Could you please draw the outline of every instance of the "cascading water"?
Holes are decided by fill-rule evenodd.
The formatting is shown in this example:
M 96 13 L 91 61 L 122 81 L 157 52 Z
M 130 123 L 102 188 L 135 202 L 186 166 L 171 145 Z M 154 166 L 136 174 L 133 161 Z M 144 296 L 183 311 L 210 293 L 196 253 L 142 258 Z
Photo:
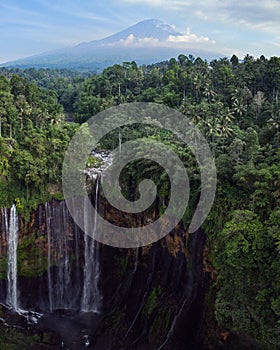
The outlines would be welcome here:
M 1 208 L 1 215 L 2 219 L 1 230 L 1 243 L 7 241 L 7 237 L 9 230 L 8 217 L 8 213 L 7 208 Z M 6 252 L 3 246 L 2 248 L 2 245 L 4 244 L 0 244 L 0 252 L 1 256 L 5 254 Z
M 122 151 L 122 136 L 120 131 L 119 133 L 119 155 L 121 155 Z
M 49 305 L 49 309 L 52 313 L 53 309 L 53 305 L 52 296 L 53 295 L 52 288 L 52 284 L 51 265 L 51 224 L 50 222 L 51 218 L 50 211 L 48 203 L 45 203 L 46 219 L 46 223 L 48 239 L 48 271 L 47 269 L 48 275 L 48 289 Z
M 95 197 L 95 209 L 96 211 L 94 219 L 94 225 L 93 238 L 86 233 L 84 233 L 84 258 L 85 262 L 84 269 L 84 280 L 82 300 L 81 310 L 85 312 L 99 312 L 101 305 L 101 297 L 99 287 L 99 277 L 100 273 L 99 258 L 99 247 L 98 243 L 94 239 L 96 233 L 97 223 L 97 219 L 99 187 L 99 179 L 98 177 L 96 182 Z M 86 229 L 89 221 L 87 207 L 87 197 L 85 197 L 84 204 L 84 224 Z
M 17 277 L 17 258 L 18 236 L 18 218 L 15 205 L 13 205 L 10 211 L 10 217 L 8 233 L 8 253 L 7 260 L 8 258 L 7 285 L 7 297 L 6 302 L 12 309 L 17 310 L 18 308 L 18 300 Z
M 100 273 L 100 246 L 94 239 L 98 222 L 98 214 L 91 218 L 94 227 L 92 235 L 85 234 L 74 222 L 67 208 L 65 201 L 53 200 L 38 207 L 38 211 L 32 215 L 27 227 L 29 232 L 19 239 L 19 222 L 15 204 L 11 209 L 1 208 L 0 215 L 0 253 L 7 262 L 7 273 L 0 281 L 0 302 L 6 303 L 9 308 L 15 310 L 17 314 L 15 323 L 22 317 L 30 324 L 36 324 L 41 327 L 59 333 L 64 341 L 73 335 L 73 339 L 82 339 L 85 348 L 89 346 L 93 324 L 95 328 L 99 320 L 102 303 L 102 295 L 99 287 Z M 98 211 L 99 201 L 100 176 L 98 172 L 92 180 L 95 180 L 95 195 L 93 200 Z M 85 225 L 89 222 L 88 211 L 84 210 Z M 71 324 L 73 330 L 69 332 L 64 330 L 66 325 Z M 18 272 L 17 266 L 18 260 L 22 264 Z M 105 159 L 110 160 L 109 154 L 105 154 Z M 18 242 L 19 244 L 20 259 L 18 259 Z M 60 324 L 62 328 L 57 328 L 56 321 Z M 77 323 L 75 317 L 80 318 Z
M 113 326 L 117 335 L 114 339 L 124 339 L 122 344 L 117 348 L 124 348 L 124 344 L 134 344 L 135 338 L 140 343 L 150 330 L 146 315 L 151 296 L 157 285 L 161 286 L 163 293 L 158 296 L 168 303 L 170 298 L 170 308 L 165 308 L 170 316 L 165 324 L 166 330 L 158 341 L 153 343 L 152 349 L 172 348 L 173 342 L 184 342 L 186 338 L 177 340 L 178 330 L 183 321 L 188 320 L 188 334 L 196 334 L 193 329 L 198 322 L 193 320 L 197 307 L 197 294 L 200 289 L 202 277 L 203 240 L 200 235 L 192 236 L 188 248 L 189 253 L 186 259 L 184 249 L 174 257 L 168 247 L 163 249 L 164 241 L 146 250 L 140 248 L 132 252 L 118 251 L 103 247 L 101 256 L 100 246 L 93 238 L 98 232 L 98 216 L 89 217 L 89 213 L 86 209 L 86 200 L 76 209 L 84 212 L 85 225 L 92 222 L 94 228 L 91 235 L 84 234 L 74 223 L 66 207 L 66 203 L 53 200 L 39 207 L 38 211 L 31 218 L 27 231 L 19 230 L 26 233 L 19 241 L 19 260 L 17 257 L 18 219 L 15 206 L 10 210 L 2 207 L 0 221 L 1 237 L 0 252 L 3 257 L 2 262 L 8 260 L 8 279 L 4 273 L 0 285 L 0 294 L 3 303 L 5 302 L 19 314 L 11 317 L 25 316 L 29 324 L 37 323 L 36 329 L 52 331 L 60 337 L 69 349 L 83 349 L 91 346 L 91 338 L 97 343 L 93 345 L 98 349 L 104 349 L 104 343 Z M 104 214 L 114 218 L 115 212 L 111 212 L 100 199 L 100 174 L 96 174 L 93 201 L 97 211 L 101 207 Z M 113 317 L 106 317 L 106 325 L 100 316 L 101 306 L 103 311 L 111 309 Z M 126 316 L 115 326 L 115 319 L 121 312 Z M 123 267 L 122 261 L 127 262 L 125 275 L 117 274 Z M 17 282 L 17 260 L 23 262 L 19 269 L 20 277 Z M 101 280 L 101 263 L 102 265 L 102 283 L 104 296 L 99 288 Z M 100 338 L 99 347 L 99 335 L 103 329 L 107 330 Z M 28 310 L 36 310 L 43 314 L 32 313 Z M 177 285 L 177 280 L 181 280 L 181 275 L 183 282 Z M 108 336 L 108 345 L 113 340 Z M 182 290 L 177 298 L 177 290 Z M 30 273 L 31 278 L 22 272 Z M 71 346 L 75 339 L 76 347 Z M 120 256 L 123 260 L 114 260 Z M 156 315 L 156 309 L 151 314 Z M 124 324 L 128 325 L 125 330 Z
M 99 277 L 100 273 L 99 256 L 99 246 L 93 238 L 86 234 L 83 234 L 83 243 L 81 239 L 81 232 L 77 226 L 73 223 L 66 206 L 65 202 L 52 202 L 45 205 L 47 240 L 48 253 L 47 254 L 47 273 L 48 289 L 49 311 L 53 311 L 57 309 L 64 309 L 88 312 L 99 312 L 101 303 L 101 294 L 99 288 Z M 95 205 L 98 206 L 99 182 L 97 179 L 95 194 Z M 85 203 L 84 208 L 84 214 L 85 228 L 89 221 L 88 214 Z M 94 231 L 97 225 L 97 214 L 94 218 Z M 80 254 L 84 247 L 84 255 Z M 85 201 L 89 199 L 86 196 Z M 81 273 L 82 267 L 84 272 Z
M 73 271 L 75 268 L 71 261 L 71 254 L 80 249 L 77 246 L 73 252 L 72 244 L 75 237 L 73 231 L 72 233 L 73 227 L 69 227 L 71 221 L 65 202 L 55 202 L 45 204 L 47 234 L 48 238 L 48 251 L 47 260 L 48 266 L 47 270 L 48 280 L 48 288 L 49 310 L 50 311 L 57 309 L 70 309 L 75 310 L 79 309 L 78 301 L 79 297 L 79 281 L 73 281 L 72 279 L 74 274 Z M 76 246 L 79 244 L 75 242 Z

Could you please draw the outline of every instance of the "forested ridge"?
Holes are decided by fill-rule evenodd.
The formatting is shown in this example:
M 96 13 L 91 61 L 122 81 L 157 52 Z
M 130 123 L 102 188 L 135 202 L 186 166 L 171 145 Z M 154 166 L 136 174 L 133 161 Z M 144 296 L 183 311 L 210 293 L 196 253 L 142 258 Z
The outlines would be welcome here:
M 212 274 L 212 288 L 210 294 L 215 296 L 214 316 L 220 328 L 240 333 L 255 339 L 262 349 L 279 349 L 280 338 L 280 161 L 280 57 L 273 57 L 268 59 L 263 56 L 256 59 L 248 55 L 241 61 L 235 56 L 207 62 L 192 56 L 180 55 L 178 58 L 152 65 L 139 67 L 135 62 L 127 62 L 104 69 L 102 74 L 81 73 L 73 71 L 42 69 L 0 69 L 0 207 L 9 206 L 15 201 L 20 212 L 28 219 L 28 213 L 39 204 L 53 197 L 61 199 L 61 169 L 64 153 L 69 141 L 79 125 L 95 114 L 112 106 L 136 101 L 161 103 L 176 109 L 187 116 L 196 124 L 207 139 L 215 157 L 218 174 L 218 183 L 215 203 L 203 227 L 208 237 L 209 258 L 208 267 Z M 189 164 L 190 178 L 195 191 L 191 196 L 191 203 L 195 203 L 200 189 L 197 167 L 188 152 L 168 134 L 163 134 L 153 129 L 149 131 L 151 137 L 162 139 L 176 149 L 183 161 Z M 164 176 L 155 176 L 160 184 L 162 197 L 168 196 Z M 128 174 L 138 176 L 137 171 L 142 167 L 128 169 Z

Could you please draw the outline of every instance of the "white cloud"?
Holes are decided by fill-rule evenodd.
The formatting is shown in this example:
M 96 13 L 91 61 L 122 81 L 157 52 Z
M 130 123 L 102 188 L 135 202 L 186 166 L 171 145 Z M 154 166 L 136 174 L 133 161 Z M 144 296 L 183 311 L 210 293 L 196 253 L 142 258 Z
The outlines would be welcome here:
M 152 7 L 156 7 L 167 10 L 181 12 L 185 11 L 189 16 L 195 17 L 206 22 L 225 24 L 241 27 L 265 33 L 270 33 L 278 35 L 280 31 L 280 0 L 264 0 L 257 2 L 250 0 L 238 0 L 234 1 L 226 0 L 161 0 L 121 0 L 124 4 L 135 5 L 140 4 Z
M 206 42 L 215 44 L 215 40 L 211 40 L 207 37 L 203 36 L 198 36 L 190 31 L 190 29 L 187 29 L 186 34 L 180 35 L 179 36 L 169 35 L 167 42 L 174 43 L 206 43 Z
M 154 46 L 158 45 L 160 43 L 159 39 L 151 37 L 144 37 L 146 38 L 142 38 L 138 39 L 139 44 L 147 46 L 149 45 L 150 47 L 151 45 Z
M 203 36 L 199 36 L 193 33 L 188 29 L 186 33 L 182 35 L 177 36 L 169 35 L 167 39 L 161 42 L 158 38 L 151 37 L 137 38 L 132 34 L 128 35 L 125 39 L 121 39 L 113 43 L 105 44 L 103 46 L 115 47 L 119 46 L 136 48 L 149 47 L 169 47 L 174 48 L 193 47 L 193 44 L 200 44 L 200 47 L 203 47 L 203 44 L 215 44 L 215 41 Z
M 190 3 L 193 1 L 183 0 L 122 0 L 123 3 L 125 3 L 133 5 L 140 4 L 149 6 L 154 7 L 164 7 L 165 9 L 169 9 L 176 10 L 184 8 Z
M 131 34 L 125 39 L 120 39 L 119 44 L 122 46 L 132 46 L 130 45 L 135 44 L 135 38 L 133 34 Z
M 78 3 L 76 4 L 72 2 L 66 1 L 64 0 L 59 3 L 60 2 L 52 2 L 45 0 L 37 0 L 39 4 L 48 10 L 59 13 L 61 13 L 65 15 L 80 19 L 97 21 L 105 23 L 112 23 L 111 19 L 105 16 L 100 15 L 92 11 L 86 10 L 81 10 L 80 11 L 81 7 Z
M 103 45 L 106 46 L 115 47 L 120 46 L 129 47 L 133 47 L 137 48 L 163 45 L 163 43 L 161 42 L 156 38 L 151 37 L 137 38 L 132 34 L 130 34 L 124 39 L 120 39 L 120 40 L 113 43 L 105 44 Z

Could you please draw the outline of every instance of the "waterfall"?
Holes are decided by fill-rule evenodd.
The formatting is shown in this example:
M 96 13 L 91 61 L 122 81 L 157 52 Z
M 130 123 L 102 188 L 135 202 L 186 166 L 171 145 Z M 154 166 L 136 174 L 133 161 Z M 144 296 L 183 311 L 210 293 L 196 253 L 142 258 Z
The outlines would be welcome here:
M 55 223 L 58 219 L 60 223 L 59 230 L 56 237 L 58 238 L 56 251 L 59 253 L 58 259 L 59 263 L 57 268 L 58 270 L 58 278 L 56 278 L 57 296 L 56 296 L 58 303 L 58 308 L 68 309 L 72 308 L 72 302 L 71 297 L 69 293 L 73 287 L 71 283 L 71 271 L 69 251 L 70 245 L 68 241 L 67 232 L 67 225 L 68 219 L 65 204 L 63 201 L 61 204 L 61 208 L 56 208 L 58 209 L 55 216 Z M 56 223 L 56 228 L 58 226 Z
M 137 270 L 138 266 L 139 249 L 139 248 L 138 246 L 136 249 L 135 256 L 134 271 L 133 269 L 132 277 L 132 279 L 135 274 Z
M 6 254 L 6 250 L 4 246 L 3 248 L 3 242 L 5 242 L 7 241 L 7 237 L 9 230 L 8 217 L 8 213 L 7 208 L 1 208 L 1 215 L 2 219 L 1 228 L 1 239 L 0 250 L 0 254 L 1 256 Z
M 8 233 L 8 257 L 7 255 L 8 262 L 7 281 L 8 279 L 7 290 L 7 303 L 12 309 L 17 310 L 18 308 L 18 300 L 17 277 L 17 257 L 18 235 L 18 219 L 15 205 L 13 205 L 10 211 L 10 219 Z M 4 221 L 6 219 L 4 215 Z
M 84 261 L 85 259 L 84 267 L 84 281 L 81 308 L 82 312 L 100 312 L 101 297 L 99 289 L 99 277 L 100 273 L 99 258 L 99 246 L 95 240 L 86 233 L 84 233 Z M 95 209 L 94 226 L 93 237 L 95 237 L 97 225 L 97 220 L 99 185 L 99 179 L 98 177 L 96 182 L 95 197 Z M 84 224 L 85 230 L 87 233 L 87 229 L 89 221 L 87 207 L 87 202 L 88 198 L 85 196 L 84 205 Z
M 82 276 L 80 264 L 80 248 L 81 250 L 80 243 L 80 231 L 77 225 L 74 225 L 74 236 L 75 246 L 74 250 L 75 258 L 75 283 L 78 287 L 78 290 L 77 295 L 81 295 L 80 292 L 83 287 L 82 284 Z
M 122 151 L 122 138 L 121 131 L 119 131 L 119 136 L 118 134 L 119 142 L 119 155 L 121 155 Z
M 48 241 L 48 266 L 47 270 L 48 278 L 48 287 L 49 311 L 52 311 L 56 309 L 77 309 L 77 299 L 79 296 L 79 286 L 73 284 L 72 277 L 73 268 L 71 262 L 72 241 L 73 242 L 72 232 L 73 228 L 69 226 L 71 222 L 69 214 L 66 207 L 65 202 L 53 202 L 45 204 L 46 222 Z
M 52 313 L 53 309 L 53 305 L 52 296 L 53 295 L 52 288 L 52 284 L 51 265 L 52 267 L 51 260 L 51 245 L 52 247 L 51 238 L 51 224 L 50 222 L 51 218 L 51 214 L 48 203 L 45 203 L 46 218 L 46 222 L 48 241 L 48 267 L 47 271 L 48 275 L 48 289 L 49 305 L 49 309 Z
M 164 341 L 156 350 L 159 350 L 164 349 L 165 345 L 167 344 L 170 339 L 172 335 L 178 319 L 181 315 L 186 304 L 186 300 L 185 299 L 182 303 L 181 307 L 180 307 L 178 312 L 176 313 L 174 318 L 171 324 L 171 326 L 168 332 L 165 340 Z M 189 302 L 190 304 L 190 301 Z
M 73 222 L 67 209 L 65 202 L 53 202 L 45 204 L 46 222 L 48 249 L 47 261 L 48 265 L 47 271 L 48 283 L 48 288 L 49 310 L 51 312 L 57 309 L 79 310 L 85 312 L 99 312 L 101 302 L 101 298 L 98 284 L 100 271 L 99 260 L 99 247 L 93 238 L 86 234 L 83 235 L 83 243 L 80 239 L 81 235 L 78 227 Z M 85 228 L 89 221 L 88 213 L 86 209 L 86 197 L 84 203 L 84 212 Z M 95 193 L 95 200 L 96 206 L 98 206 L 99 182 L 97 181 Z M 83 273 L 80 273 L 81 269 L 81 261 L 84 256 L 84 260 Z M 97 223 L 97 215 L 94 216 L 94 230 L 96 229 Z M 80 253 L 84 246 L 84 255 Z
M 26 258 L 23 263 L 27 266 L 30 258 L 37 258 L 31 263 L 41 272 L 42 266 L 42 275 L 38 276 L 38 290 L 26 290 L 26 279 L 18 279 L 18 271 L 17 267 L 18 261 L 19 221 L 15 204 L 10 210 L 6 208 L 1 208 L 0 213 L 1 217 L 0 224 L 0 253 L 7 261 L 7 278 L 5 282 L 0 280 L 0 293 L 8 306 L 18 312 L 25 312 L 33 307 L 43 311 L 53 312 L 58 309 L 100 313 L 102 299 L 99 287 L 100 274 L 99 253 L 100 245 L 93 239 L 97 225 L 98 214 L 91 219 L 94 228 L 93 237 L 83 233 L 79 227 L 75 224 L 67 208 L 65 201 L 58 201 L 54 200 L 38 208 L 38 223 L 34 222 L 34 232 L 35 246 L 31 256 L 28 246 L 22 248 L 27 250 Z M 100 178 L 97 177 L 95 192 L 95 205 L 98 210 L 98 202 Z M 84 214 L 85 226 L 90 218 L 84 204 Z M 19 290 L 21 290 L 22 299 L 19 303 Z

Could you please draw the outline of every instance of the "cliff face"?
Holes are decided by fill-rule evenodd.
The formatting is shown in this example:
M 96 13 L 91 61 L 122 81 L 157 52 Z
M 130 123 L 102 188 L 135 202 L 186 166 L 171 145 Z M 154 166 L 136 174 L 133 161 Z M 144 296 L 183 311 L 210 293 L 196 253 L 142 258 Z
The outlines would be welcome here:
M 19 237 L 17 253 L 18 269 L 18 304 L 21 309 L 37 311 L 43 314 L 35 328 L 42 335 L 47 331 L 52 333 L 52 339 L 61 339 L 71 350 L 84 348 L 101 349 L 189 349 L 202 348 L 201 330 L 205 287 L 205 278 L 203 270 L 203 253 L 205 237 L 201 230 L 189 236 L 182 224 L 178 225 L 168 236 L 151 245 L 135 249 L 120 249 L 99 244 L 85 239 L 84 235 L 74 223 L 68 212 L 64 202 L 53 201 L 39 207 L 31 216 L 29 223 L 25 223 L 19 218 Z M 7 223 L 2 211 L 0 226 L 1 230 L 1 280 L 0 284 L 1 302 L 6 303 L 7 297 Z M 120 222 L 120 215 L 105 203 L 101 203 L 102 215 L 112 221 Z M 86 265 L 86 249 L 90 249 L 94 256 L 91 266 Z M 67 322 L 68 332 L 61 325 Z M 51 350 L 56 345 L 49 345 Z

